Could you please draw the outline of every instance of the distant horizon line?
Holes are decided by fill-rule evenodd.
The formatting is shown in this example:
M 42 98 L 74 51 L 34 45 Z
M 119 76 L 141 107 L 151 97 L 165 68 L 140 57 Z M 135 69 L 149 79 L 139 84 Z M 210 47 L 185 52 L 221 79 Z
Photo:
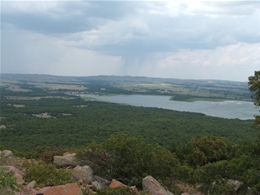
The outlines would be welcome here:
M 249 81 L 239 81 L 235 80 L 217 79 L 189 79 L 179 78 L 161 77 L 146 76 L 142 76 L 124 75 L 97 75 L 81 76 L 63 75 L 48 74 L 42 73 L 0 73 L 0 78 L 2 74 L 3 75 L 35 75 L 46 76 L 63 77 L 131 77 L 146 78 L 163 79 L 183 80 L 187 80 L 202 81 L 222 81 L 235 82 L 239 82 L 243 83 L 245 82 L 247 83 Z

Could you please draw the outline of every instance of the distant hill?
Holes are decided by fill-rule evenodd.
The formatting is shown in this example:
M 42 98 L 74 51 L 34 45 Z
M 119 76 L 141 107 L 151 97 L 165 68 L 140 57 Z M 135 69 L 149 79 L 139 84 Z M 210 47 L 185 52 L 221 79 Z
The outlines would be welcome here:
M 103 95 L 106 94 L 138 94 L 161 95 L 170 95 L 176 100 L 181 100 L 186 101 L 192 98 L 214 98 L 228 100 L 240 100 L 251 101 L 251 95 L 248 90 L 248 86 L 246 82 L 241 82 L 217 80 L 186 80 L 170 78 L 157 78 L 143 77 L 121 76 L 88 76 L 84 77 L 66 76 L 39 75 L 31 74 L 1 74 L 1 81 L 2 85 L 9 82 L 18 82 L 25 87 L 29 84 L 33 86 L 34 85 L 46 83 L 46 84 L 73 85 L 80 85 L 87 90 L 80 91 L 86 93 L 94 93 Z M 58 91 L 62 91 L 63 87 Z

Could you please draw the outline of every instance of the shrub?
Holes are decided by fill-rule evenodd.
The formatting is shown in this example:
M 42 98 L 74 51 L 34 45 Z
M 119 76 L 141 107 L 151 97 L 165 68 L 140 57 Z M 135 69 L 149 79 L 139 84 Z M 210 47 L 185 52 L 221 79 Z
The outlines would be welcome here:
M 57 147 L 53 147 L 51 148 L 47 146 L 39 146 L 38 148 L 37 146 L 38 158 L 46 163 L 53 163 L 54 157 L 55 156 L 61 156 L 67 151 L 69 150 L 67 149 Z
M 200 167 L 199 167 L 193 172 L 194 176 L 195 182 L 210 183 L 210 184 L 215 181 L 221 178 L 225 178 L 229 177 L 227 170 L 228 172 L 227 166 L 228 162 L 225 160 L 221 161 L 219 161 L 214 163 L 210 163 L 204 166 Z
M 208 164 L 206 163 L 211 163 L 216 162 L 222 160 L 226 160 L 229 158 L 231 150 L 231 145 L 229 141 L 225 138 L 212 136 L 205 136 L 199 139 L 195 137 L 191 138 L 190 142 L 188 143 L 192 146 L 192 150 L 191 153 L 187 156 L 187 160 L 190 165 L 195 167 L 198 166 L 202 166 Z
M 95 174 L 104 177 L 109 177 L 108 171 L 110 167 L 110 159 L 109 155 L 105 150 L 102 145 L 103 144 L 98 144 L 94 141 L 85 146 L 85 147 L 78 149 L 76 153 L 76 158 L 82 161 L 87 161 L 87 163 L 92 169 Z
M 64 185 L 64 184 L 72 182 L 72 176 L 70 172 L 67 171 L 69 170 L 64 169 L 60 169 L 56 170 L 55 166 L 51 164 L 47 164 L 41 161 L 37 163 L 25 163 L 24 166 L 26 169 L 25 175 L 24 176 L 24 180 L 28 182 L 33 181 L 31 180 L 36 180 L 36 185 L 40 187 L 49 186 Z
M 0 191 L 4 191 L 10 194 L 12 194 L 10 190 L 16 191 L 20 191 L 20 189 L 21 185 L 17 184 L 15 176 L 14 175 L 14 171 L 13 173 L 12 171 L 6 172 L 4 168 L 0 168 Z
M 200 189 L 202 192 L 209 193 L 211 195 L 218 195 L 222 194 L 227 195 L 233 195 L 237 194 L 234 190 L 234 186 L 232 185 L 227 184 L 227 180 L 225 179 L 221 179 L 217 180 L 211 184 L 207 184 L 202 186 Z

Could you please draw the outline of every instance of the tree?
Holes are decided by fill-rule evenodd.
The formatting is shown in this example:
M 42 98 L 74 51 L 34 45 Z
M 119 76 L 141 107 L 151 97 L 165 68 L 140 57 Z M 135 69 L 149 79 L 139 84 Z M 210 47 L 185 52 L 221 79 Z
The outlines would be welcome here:
M 115 178 L 120 180 L 126 184 L 136 185 L 140 185 L 143 178 L 148 175 L 153 175 L 155 178 L 163 180 L 170 177 L 176 179 L 177 171 L 180 165 L 176 155 L 172 153 L 168 150 L 157 144 L 154 145 L 146 143 L 142 136 L 130 136 L 123 132 L 119 133 L 111 136 L 106 142 L 106 148 L 109 153 L 112 157 L 111 178 Z
M 248 80 L 249 89 L 252 93 L 253 91 L 253 95 L 251 96 L 254 101 L 254 105 L 258 107 L 260 106 L 260 71 L 255 71 L 255 75 L 253 76 L 251 76 L 248 78 L 249 82 Z M 260 116 L 258 115 L 255 116 L 254 128 L 259 129 L 260 129 Z
M 230 142 L 225 138 L 218 137 L 212 136 L 205 136 L 199 139 L 195 137 L 191 138 L 190 142 L 189 140 L 189 145 L 193 146 L 192 147 L 191 153 L 187 155 L 187 160 L 189 164 L 196 167 L 197 166 L 202 166 L 208 164 L 206 163 L 211 163 L 216 162 L 222 160 L 227 160 L 230 154 L 231 148 Z

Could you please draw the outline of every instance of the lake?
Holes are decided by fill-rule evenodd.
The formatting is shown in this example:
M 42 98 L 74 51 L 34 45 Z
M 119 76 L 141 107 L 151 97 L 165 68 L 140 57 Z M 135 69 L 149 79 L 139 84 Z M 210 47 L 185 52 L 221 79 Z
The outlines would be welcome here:
M 170 100 L 171 96 L 142 95 L 126 95 L 106 96 L 102 96 L 86 94 L 80 96 L 94 98 L 98 100 L 110 102 L 130 105 L 134 106 L 147 107 L 154 107 L 173 110 L 180 111 L 203 113 L 207 115 L 212 116 L 224 118 L 238 118 L 244 120 L 250 119 L 254 119 L 254 115 L 260 114 L 259 109 L 254 106 L 253 102 L 239 101 L 226 101 L 220 102 L 200 101 L 190 102 L 174 101 Z

